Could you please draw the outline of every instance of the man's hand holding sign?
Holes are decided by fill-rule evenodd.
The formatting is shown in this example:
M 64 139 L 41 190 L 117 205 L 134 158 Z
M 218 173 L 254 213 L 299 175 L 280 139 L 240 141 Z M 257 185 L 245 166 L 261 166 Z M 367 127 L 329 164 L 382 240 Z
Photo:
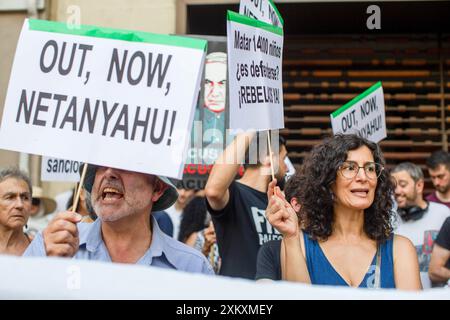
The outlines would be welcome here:
M 55 216 L 43 232 L 43 237 L 45 246 L 46 256 L 74 257 L 79 247 L 79 235 L 77 225 L 81 220 L 82 216 L 74 212 L 66 211 L 56 214 Z

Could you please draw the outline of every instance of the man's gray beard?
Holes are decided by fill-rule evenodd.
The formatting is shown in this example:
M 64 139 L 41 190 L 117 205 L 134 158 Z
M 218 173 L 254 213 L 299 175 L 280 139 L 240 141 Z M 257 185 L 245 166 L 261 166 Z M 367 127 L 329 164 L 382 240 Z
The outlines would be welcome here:
M 103 222 L 113 222 L 119 220 L 128 216 L 132 215 L 134 213 L 130 210 L 129 212 L 116 212 L 113 214 L 107 216 L 103 216 L 103 215 L 100 208 L 97 204 L 94 204 L 94 209 L 99 219 Z
M 416 201 L 418 193 L 416 188 L 414 188 L 414 191 L 412 197 L 406 197 L 406 206 L 405 204 L 404 208 L 413 207 L 411 206 L 416 206 Z

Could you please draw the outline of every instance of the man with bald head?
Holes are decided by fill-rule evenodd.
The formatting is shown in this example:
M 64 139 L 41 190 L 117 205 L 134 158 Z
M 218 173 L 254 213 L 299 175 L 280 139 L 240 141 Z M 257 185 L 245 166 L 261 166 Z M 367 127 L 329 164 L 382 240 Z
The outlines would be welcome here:
M 93 206 L 98 218 L 94 223 L 80 223 L 82 216 L 67 211 L 57 214 L 45 230 L 36 237 L 23 256 L 49 256 L 72 257 L 76 259 L 82 259 L 148 265 L 199 273 L 213 274 L 212 268 L 206 259 L 200 253 L 162 233 L 154 219 L 149 219 L 150 212 L 163 210 L 172 205 L 176 200 L 178 195 L 174 186 L 166 177 L 158 176 L 99 166 L 89 165 L 86 176 L 84 187 L 90 193 Z

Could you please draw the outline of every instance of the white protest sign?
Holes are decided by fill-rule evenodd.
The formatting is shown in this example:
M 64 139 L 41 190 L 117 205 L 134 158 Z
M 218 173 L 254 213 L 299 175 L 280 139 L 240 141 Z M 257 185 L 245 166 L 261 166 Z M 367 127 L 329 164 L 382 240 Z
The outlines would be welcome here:
M 181 178 L 198 92 L 207 41 L 198 39 L 88 26 L 72 29 L 61 23 L 38 20 L 25 20 L 19 40 L 11 74 L 0 132 L 0 148 L 23 152 L 79 161 L 134 171 Z
M 73 182 L 79 182 L 80 178 L 80 171 L 82 164 L 81 162 L 71 160 L 67 160 L 43 156 L 41 163 L 41 181 L 50 181 Z
M 241 0 L 239 8 L 239 14 L 258 20 L 271 24 L 277 27 L 283 27 L 284 22 L 277 8 L 272 0 Z
M 97 299 L 117 299 L 198 300 L 200 305 L 205 300 L 245 300 L 244 304 L 250 298 L 254 300 L 298 300 L 302 299 L 365 300 L 396 300 L 403 299 L 420 300 L 437 299 L 448 300 L 450 296 L 450 288 L 437 288 L 419 291 L 380 289 L 374 290 L 344 286 L 313 285 L 286 281 L 272 281 L 263 284 L 245 279 L 207 275 L 199 273 L 190 273 L 169 269 L 132 264 L 108 263 L 98 261 L 48 257 L 19 257 L 0 254 L 0 274 L 4 275 L 0 284 L 0 299 Z M 177 314 L 188 314 L 179 311 L 184 305 L 180 301 Z M 219 314 L 221 309 L 217 308 L 210 315 Z
M 331 114 L 330 116 L 334 135 L 340 133 L 347 134 L 358 133 L 367 139 L 377 143 L 387 136 L 385 116 L 385 109 L 383 89 L 380 81 Z
M 228 11 L 227 18 L 227 39 L 229 82 L 230 112 L 230 130 L 254 130 L 259 131 L 284 128 L 282 77 L 283 29 L 275 27 L 269 24 Z

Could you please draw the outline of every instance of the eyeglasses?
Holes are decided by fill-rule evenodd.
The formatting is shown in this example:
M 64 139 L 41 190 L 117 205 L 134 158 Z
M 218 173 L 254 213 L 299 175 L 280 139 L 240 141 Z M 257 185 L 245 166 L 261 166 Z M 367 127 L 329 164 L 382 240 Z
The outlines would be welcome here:
M 357 176 L 360 168 L 364 168 L 365 174 L 368 179 L 377 179 L 381 174 L 384 168 L 381 164 L 373 162 L 367 162 L 364 166 L 360 167 L 356 162 L 350 161 L 346 161 L 338 168 L 344 178 L 351 179 Z

